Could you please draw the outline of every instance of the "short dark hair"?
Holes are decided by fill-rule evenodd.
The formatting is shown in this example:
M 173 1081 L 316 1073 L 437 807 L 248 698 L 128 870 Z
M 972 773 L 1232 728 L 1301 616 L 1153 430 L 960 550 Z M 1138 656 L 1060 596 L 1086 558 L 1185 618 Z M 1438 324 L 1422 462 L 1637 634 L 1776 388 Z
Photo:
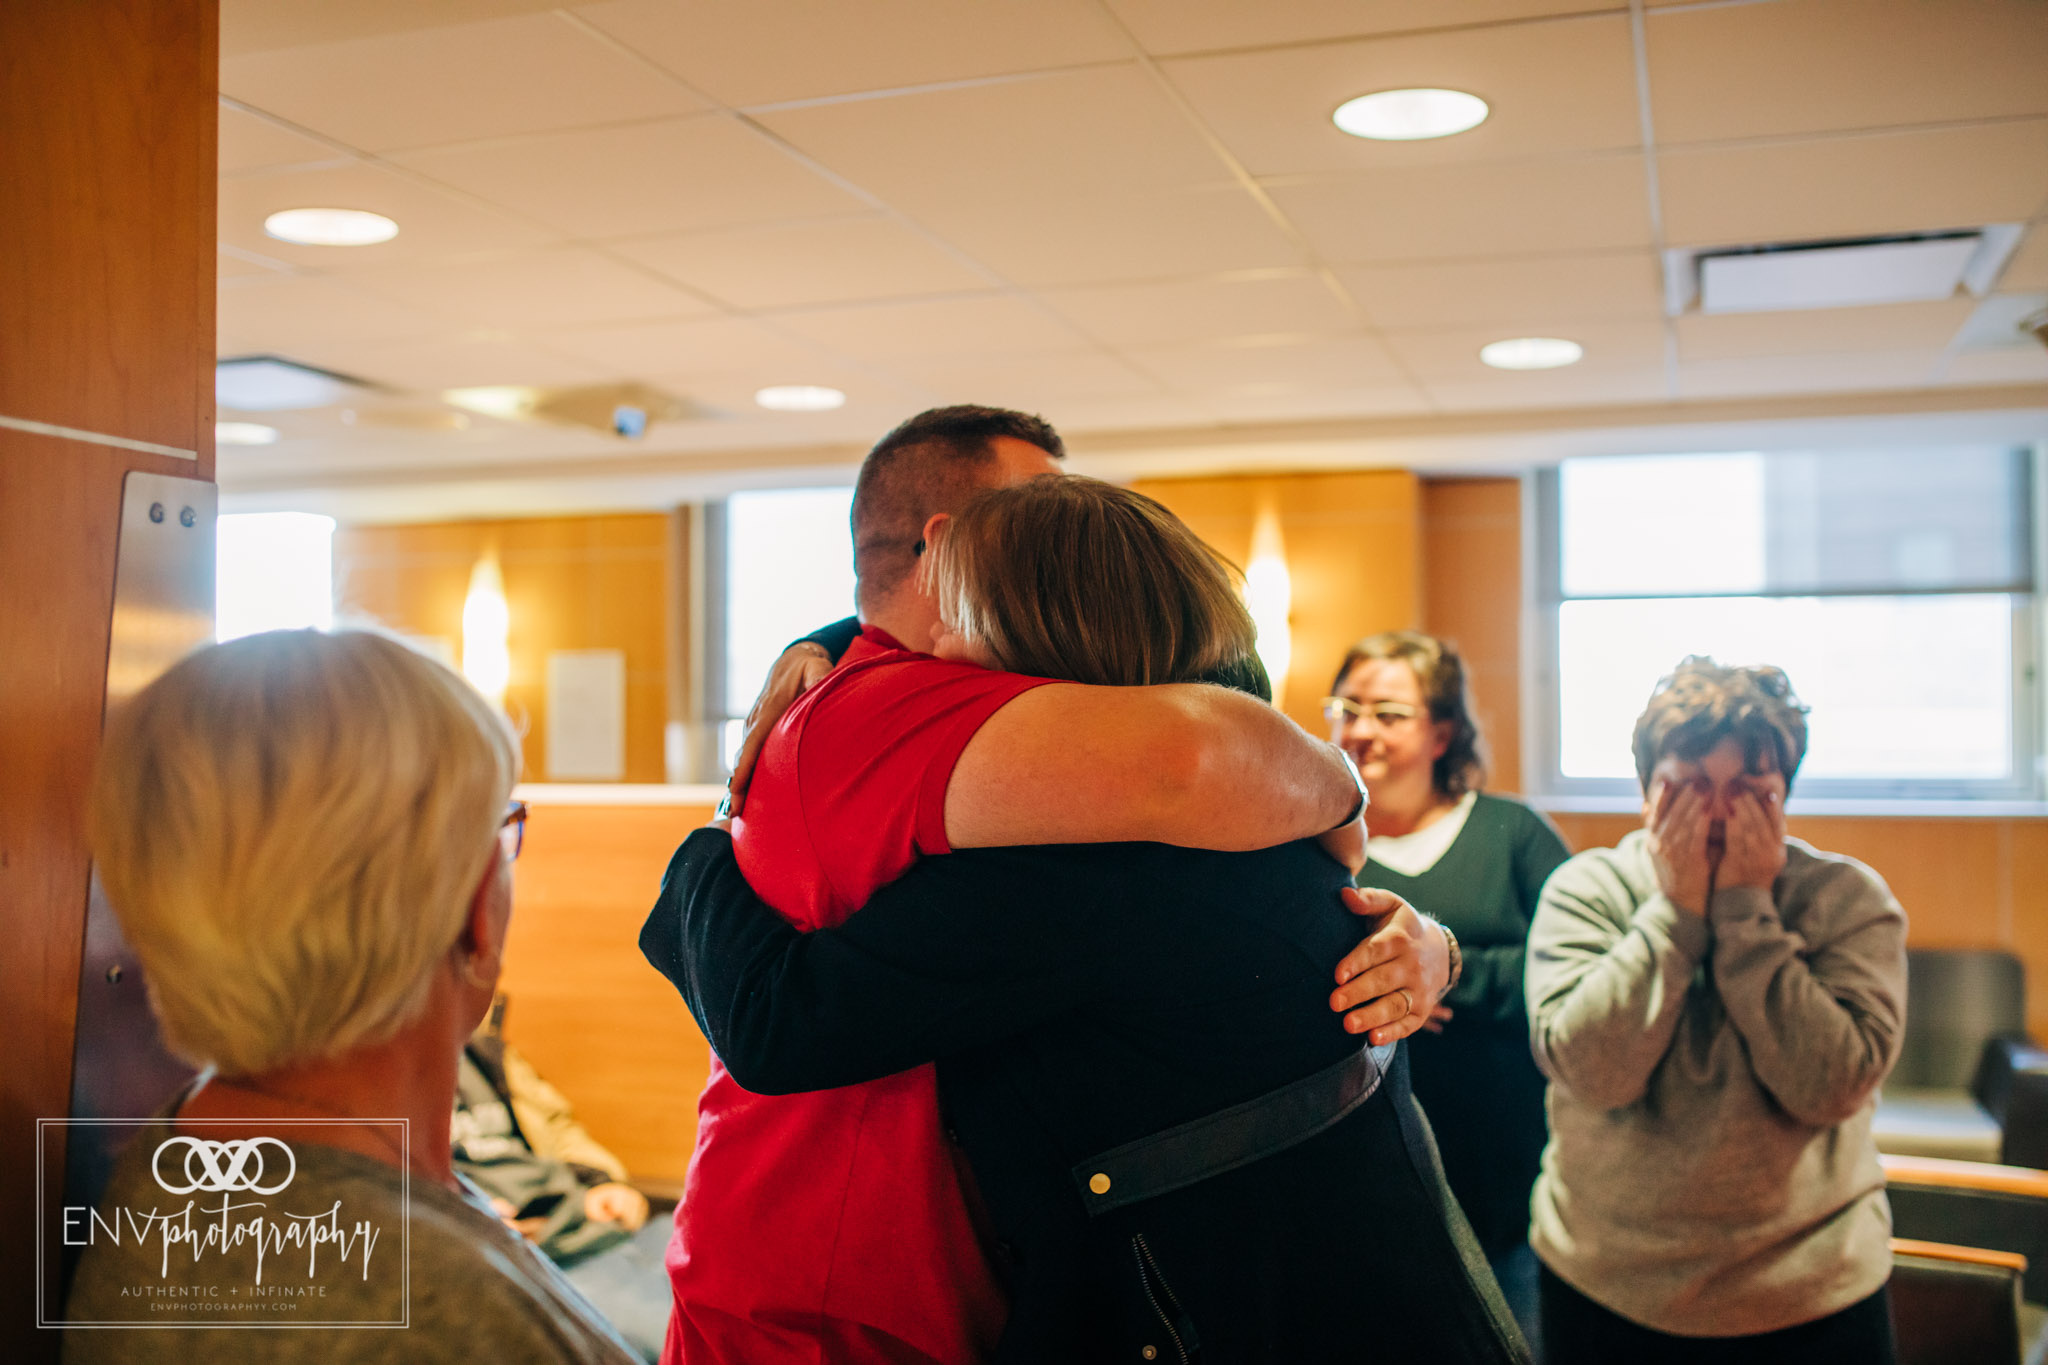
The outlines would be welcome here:
M 1742 743 L 1746 770 L 1760 773 L 1767 753 L 1789 787 L 1804 756 L 1808 742 L 1807 707 L 1796 697 L 1786 673 L 1774 666 L 1726 667 L 1705 656 L 1687 656 L 1672 673 L 1661 680 L 1634 729 L 1633 753 L 1639 778 L 1646 794 L 1657 763 L 1668 754 L 1690 763 L 1699 760 L 1732 736 Z
M 1369 661 L 1396 661 L 1406 663 L 1415 675 L 1432 723 L 1447 722 L 1451 728 L 1445 751 L 1432 764 L 1432 784 L 1439 796 L 1458 797 L 1482 784 L 1486 767 L 1481 735 L 1473 714 L 1463 660 L 1453 643 L 1418 631 L 1387 631 L 1367 637 L 1350 648 L 1333 681 L 1333 690 L 1340 687 L 1355 666 Z
M 1054 428 L 1040 417 L 1013 410 L 973 405 L 955 405 L 926 410 L 904 421 L 877 442 L 865 459 L 856 480 L 851 516 L 859 599 L 864 609 L 905 581 L 917 565 L 916 547 L 927 519 L 936 514 L 956 512 L 986 486 L 985 470 L 995 459 L 993 440 L 1007 436 L 1037 447 L 1056 459 L 1065 458 L 1065 446 Z

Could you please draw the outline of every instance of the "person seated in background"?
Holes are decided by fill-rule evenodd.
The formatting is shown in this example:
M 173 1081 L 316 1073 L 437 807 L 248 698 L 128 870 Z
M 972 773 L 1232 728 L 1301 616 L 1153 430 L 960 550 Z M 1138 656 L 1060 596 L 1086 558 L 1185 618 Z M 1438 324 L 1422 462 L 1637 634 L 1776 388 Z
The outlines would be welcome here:
M 628 1182 L 625 1165 L 582 1127 L 566 1097 L 542 1078 L 527 1059 L 502 1038 L 505 1001 L 501 995 L 462 1051 L 451 1131 L 455 1169 L 486 1193 L 501 1218 L 540 1248 L 649 1361 L 658 1356 L 666 1328 L 670 1296 L 663 1259 L 668 1229 L 648 1222 L 649 1200 Z
M 1547 1135 L 1543 1079 L 1530 1054 L 1523 982 L 1526 941 L 1542 885 L 1568 855 L 1563 840 L 1546 818 L 1518 800 L 1480 793 L 1482 739 L 1470 705 L 1462 659 L 1453 645 L 1429 635 L 1400 630 L 1370 636 L 1350 649 L 1324 705 L 1334 738 L 1355 761 L 1370 793 L 1368 862 L 1356 884 L 1392 891 L 1455 931 L 1463 951 L 1464 975 L 1408 1046 L 1414 1091 L 1430 1121 L 1448 1179 L 1525 1334 L 1538 1348 L 1536 1259 L 1528 1244 L 1529 1202 Z
M 1346 897 L 1385 915 L 1408 910 L 1396 897 L 1349 887 L 1350 871 L 1308 839 L 1234 854 L 1150 842 L 976 849 L 922 858 L 831 926 L 804 933 L 755 895 L 731 837 L 706 829 L 679 849 L 641 940 L 650 960 L 677 984 L 736 1082 L 766 1095 L 863 1083 L 938 1059 L 945 1120 L 972 1164 L 1013 1302 L 995 1361 L 1327 1361 L 1358 1357 L 1441 1362 L 1526 1361 L 1524 1346 L 1445 1184 L 1396 1044 L 1372 1047 L 1334 1013 L 1390 992 L 1357 967 Z M 1113 687 L 1206 682 L 1266 695 L 1251 620 L 1224 562 L 1163 507 L 1135 492 L 1085 478 L 1049 477 L 986 493 L 928 531 L 925 576 L 939 613 L 931 673 L 993 669 Z M 785 745 L 816 743 L 819 712 L 865 684 L 855 663 L 809 691 L 765 753 L 746 818 L 758 819 L 780 802 Z M 917 1264 L 946 1250 L 901 1227 L 888 1254 Z M 1396 999 L 1357 1029 L 1426 1013 L 1437 993 Z M 827 1091 L 812 1099 L 871 1105 L 864 1091 Z M 822 1358 L 874 1360 L 872 1348 Z
M 1525 986 L 1536 1061 L 1550 1081 L 1551 1135 L 1533 1200 L 1533 1244 L 1543 1264 L 1541 1310 L 1546 1349 L 1555 1362 L 1891 1362 L 1889 1208 L 1871 1127 L 1877 1091 L 1900 1053 L 1905 992 L 1905 915 L 1869 868 L 1786 837 L 1784 803 L 1807 746 L 1806 714 L 1780 669 L 1723 667 L 1693 656 L 1661 682 L 1633 731 L 1644 824 L 1614 847 L 1572 857 L 1546 884 L 1531 933 Z
M 205 1176 L 208 1143 L 261 1144 L 262 1163 L 246 1144 L 225 1173 L 271 1193 L 233 1196 L 275 1222 L 333 1212 L 344 1230 L 364 1225 L 381 1237 L 343 1257 L 330 1245 L 309 1269 L 303 1248 L 256 1266 L 262 1242 L 240 1238 L 229 1250 L 162 1246 L 159 1238 L 95 1240 L 82 1256 L 66 1311 L 74 1321 L 120 1319 L 141 1285 L 212 1305 L 254 1285 L 321 1290 L 313 1299 L 277 1298 L 258 1332 L 235 1327 L 67 1333 L 65 1355 L 74 1361 L 474 1361 L 633 1363 L 629 1346 L 452 1166 L 450 1134 L 461 1049 L 489 1006 L 500 978 L 524 808 L 510 802 L 519 752 L 505 724 L 463 678 L 398 642 L 372 633 L 304 631 L 258 634 L 195 652 L 112 712 L 91 794 L 91 845 L 106 894 L 146 975 L 149 999 L 169 1048 L 204 1071 L 123 1152 L 101 1205 L 110 1213 L 180 1207 L 187 1197 L 165 1192 Z M 155 1176 L 152 1156 L 183 1139 L 183 1181 Z M 404 1324 L 403 1332 L 280 1326 L 316 1313 L 322 1322 Z M 207 1189 L 250 1190 L 232 1179 Z

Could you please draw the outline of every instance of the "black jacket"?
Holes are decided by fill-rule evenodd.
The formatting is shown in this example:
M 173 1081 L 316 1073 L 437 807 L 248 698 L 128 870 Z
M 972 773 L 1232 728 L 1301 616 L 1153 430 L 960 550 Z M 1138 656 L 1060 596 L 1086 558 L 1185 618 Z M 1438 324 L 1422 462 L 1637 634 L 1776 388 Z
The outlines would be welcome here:
M 736 1082 L 764 1094 L 847 1085 L 938 1059 L 942 1106 L 975 1171 L 1010 1282 L 1014 1311 L 996 1358 L 1005 1361 L 1313 1361 L 1368 1358 L 1499 1362 L 1527 1357 L 1448 1189 L 1399 1060 L 1375 1095 L 1318 1135 L 1198 1184 L 1090 1216 L 1073 1168 L 1094 1155 L 1267 1093 L 1351 1056 L 1360 1045 L 1328 1007 L 1334 965 L 1361 933 L 1337 897 L 1345 875 L 1311 843 L 1236 855 L 1137 844 L 981 850 L 925 860 L 836 930 L 800 934 L 751 893 L 722 834 L 699 830 L 676 853 L 640 942 L 650 961 L 677 985 Z

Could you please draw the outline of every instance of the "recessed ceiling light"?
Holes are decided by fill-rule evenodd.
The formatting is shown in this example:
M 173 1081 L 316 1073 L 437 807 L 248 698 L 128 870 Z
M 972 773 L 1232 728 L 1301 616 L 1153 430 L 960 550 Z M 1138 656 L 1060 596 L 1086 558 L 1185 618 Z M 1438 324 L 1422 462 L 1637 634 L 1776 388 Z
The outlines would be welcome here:
M 1483 99 L 1465 92 L 1434 88 L 1384 90 L 1356 98 L 1339 106 L 1331 117 L 1341 131 L 1362 138 L 1399 141 L 1431 139 L 1453 135 L 1474 128 L 1488 117 L 1489 107 Z
M 349 377 L 274 356 L 246 356 L 217 361 L 215 395 L 219 406 L 248 413 L 313 408 L 335 403 L 361 391 L 362 383 Z
M 231 445 L 250 446 L 271 444 L 278 440 L 280 434 L 277 428 L 263 424 L 246 422 L 216 422 L 215 435 L 217 445 Z
M 1481 348 L 1480 357 L 1484 363 L 1495 368 L 1509 370 L 1542 370 L 1571 365 L 1582 358 L 1584 351 L 1581 345 L 1568 339 L 1545 337 L 1524 337 L 1493 342 Z
M 369 211 L 339 208 L 299 208 L 272 213 L 265 220 L 265 231 L 271 237 L 298 244 L 330 246 L 362 246 L 389 241 L 398 234 L 399 228 L 392 219 Z
M 833 410 L 843 406 L 847 396 L 836 388 L 808 385 L 782 385 L 761 388 L 754 396 L 757 405 L 766 409 L 785 412 L 816 412 Z

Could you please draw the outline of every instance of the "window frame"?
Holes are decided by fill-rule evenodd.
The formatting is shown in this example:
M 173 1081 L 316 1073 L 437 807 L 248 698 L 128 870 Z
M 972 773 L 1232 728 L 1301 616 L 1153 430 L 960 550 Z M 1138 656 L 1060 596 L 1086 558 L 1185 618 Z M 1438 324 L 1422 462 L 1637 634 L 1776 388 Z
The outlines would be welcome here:
M 1562 712 L 1560 646 L 1563 565 L 1561 482 L 1557 463 L 1538 469 L 1523 482 L 1524 564 L 1524 773 L 1530 796 L 1569 805 L 1635 804 L 1642 795 L 1633 779 L 1566 777 L 1561 768 Z M 1797 777 L 1794 799 L 1829 802 L 1993 804 L 2043 800 L 2043 737 L 2048 731 L 2040 682 L 2044 594 L 2044 507 L 2048 507 L 2048 489 L 2043 488 L 2044 445 L 2028 448 L 2030 553 L 2034 591 L 2011 594 L 2011 775 L 2008 779 L 1839 778 Z M 1644 594 L 1614 595 L 1618 598 L 1739 596 L 1864 597 L 1983 595 L 1938 592 L 1934 593 Z M 1569 600 L 1615 600 L 1603 595 Z

